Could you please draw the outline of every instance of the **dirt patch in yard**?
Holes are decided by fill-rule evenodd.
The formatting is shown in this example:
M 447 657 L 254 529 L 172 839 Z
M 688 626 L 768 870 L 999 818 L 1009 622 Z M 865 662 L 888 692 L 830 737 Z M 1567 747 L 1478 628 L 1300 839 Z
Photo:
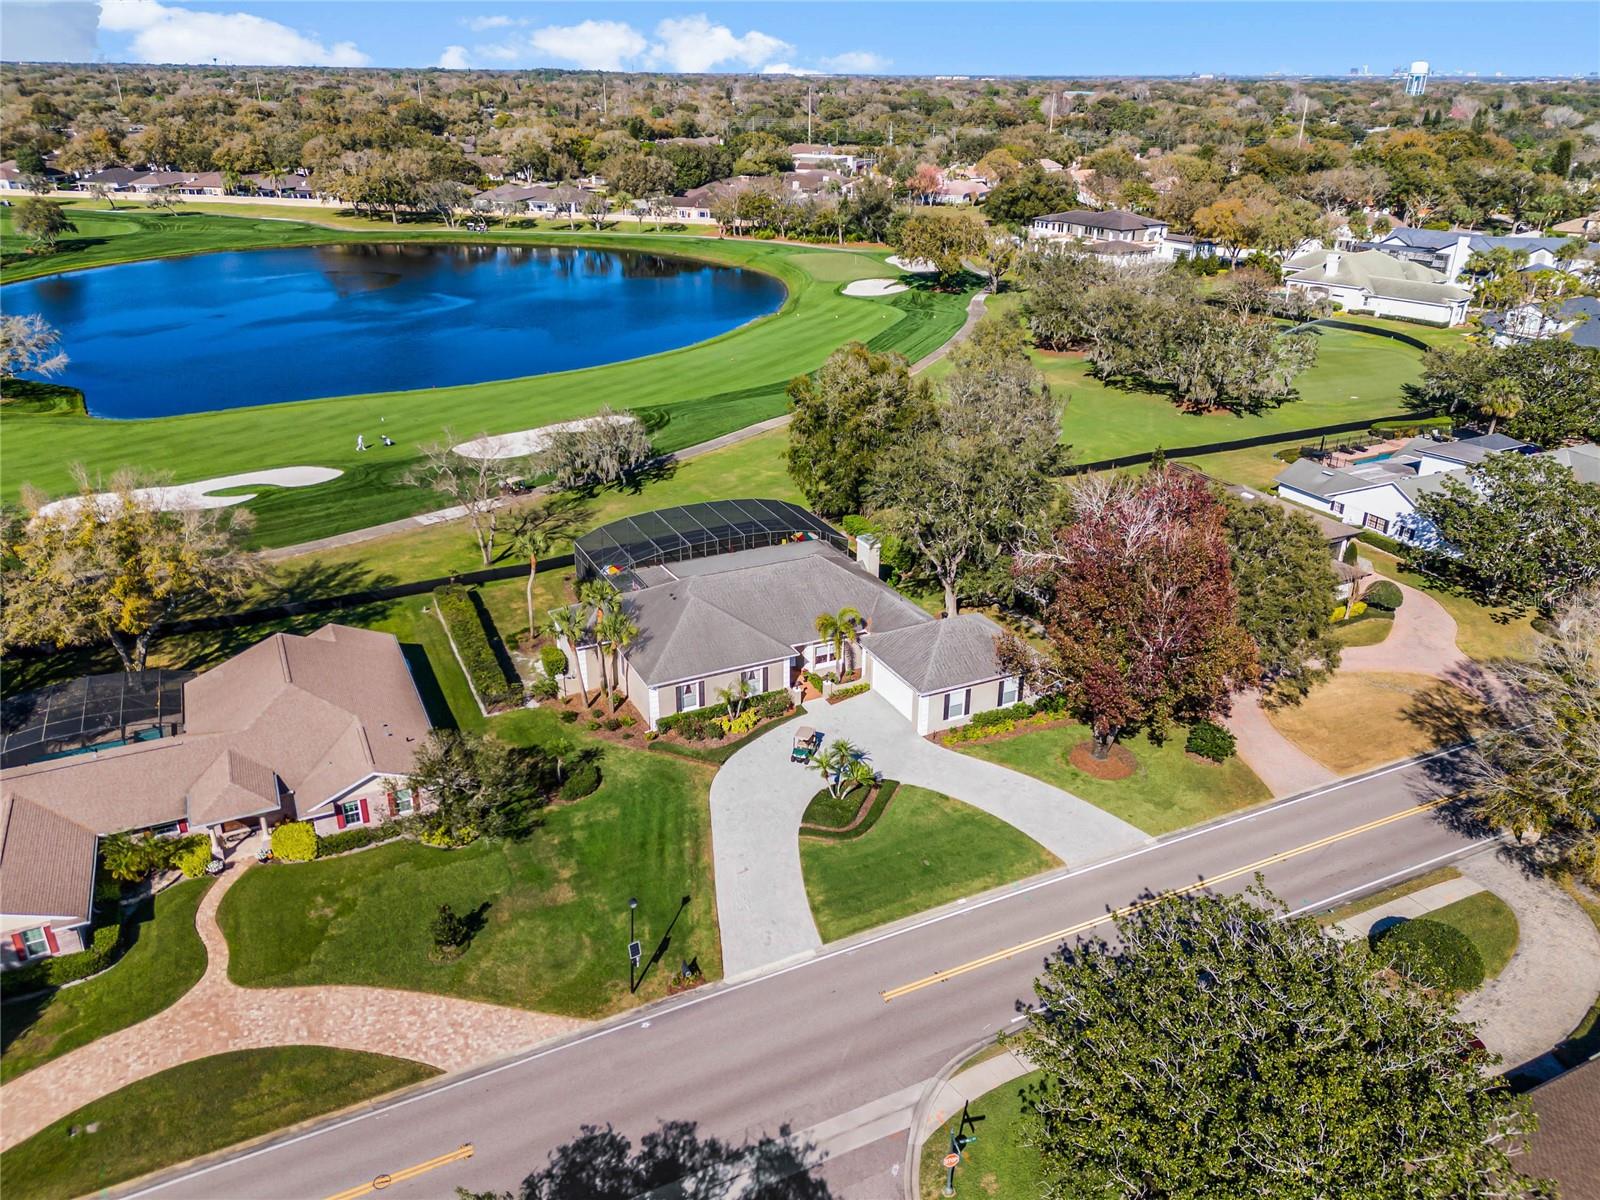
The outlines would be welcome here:
M 1110 781 L 1125 779 L 1133 775 L 1137 769 L 1137 760 L 1130 750 L 1120 745 L 1113 745 L 1105 759 L 1094 758 L 1094 744 L 1090 741 L 1083 741 L 1073 747 L 1069 755 L 1069 761 L 1073 767 L 1094 778 Z

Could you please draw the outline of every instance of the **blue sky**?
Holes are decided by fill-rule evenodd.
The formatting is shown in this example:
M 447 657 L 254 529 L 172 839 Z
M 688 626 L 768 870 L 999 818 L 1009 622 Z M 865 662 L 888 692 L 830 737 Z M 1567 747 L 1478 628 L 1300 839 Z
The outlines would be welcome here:
M 981 0 L 864 3 L 827 0 L 775 3 L 489 3 L 478 0 L 220 0 L 204 3 L 176 0 L 0 0 L 0 58 L 116 61 L 477 67 L 832 72 L 987 75 L 1340 73 L 1365 64 L 1376 75 L 1414 59 L 1429 60 L 1437 73 L 1582 74 L 1600 71 L 1600 0 L 1495 0 L 1419 3 L 1331 3 L 1265 0 L 1249 3 L 1165 2 L 1015 3 Z

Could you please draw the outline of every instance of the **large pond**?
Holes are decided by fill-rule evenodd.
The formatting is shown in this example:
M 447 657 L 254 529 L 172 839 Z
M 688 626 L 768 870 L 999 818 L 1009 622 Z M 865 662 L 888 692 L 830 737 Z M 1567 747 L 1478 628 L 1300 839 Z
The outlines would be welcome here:
M 0 303 L 8 314 L 39 313 L 59 330 L 71 363 L 55 381 L 82 389 L 96 417 L 139 418 L 338 395 L 466 384 L 593 366 L 690 345 L 780 308 L 784 286 L 766 274 L 637 252 L 561 247 L 360 244 L 198 255 L 83 271 L 4 286 Z

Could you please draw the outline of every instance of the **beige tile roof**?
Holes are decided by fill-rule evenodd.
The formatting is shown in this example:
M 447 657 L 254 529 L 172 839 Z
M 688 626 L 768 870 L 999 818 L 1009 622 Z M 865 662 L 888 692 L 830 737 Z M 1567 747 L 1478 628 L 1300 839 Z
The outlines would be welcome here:
M 69 828 L 80 828 L 90 837 L 185 820 L 198 826 L 278 811 L 282 789 L 293 793 L 296 815 L 303 815 L 376 773 L 406 774 L 430 726 L 397 639 L 388 634 L 331 624 L 306 637 L 278 633 L 185 684 L 186 730 L 177 736 L 26 765 L 0 772 L 0 796 L 25 798 L 30 805 L 59 815 L 53 828 L 65 851 Z M 4 853 L 8 882 L 14 866 L 25 872 L 33 868 L 13 863 L 10 843 Z M 28 861 L 40 852 L 34 842 L 26 843 Z M 6 911 L 17 911 L 9 893 L 4 900 Z
M 82 920 L 89 920 L 98 839 L 93 832 L 46 807 L 20 796 L 0 797 L 0 890 L 4 895 L 5 912 L 20 916 Z

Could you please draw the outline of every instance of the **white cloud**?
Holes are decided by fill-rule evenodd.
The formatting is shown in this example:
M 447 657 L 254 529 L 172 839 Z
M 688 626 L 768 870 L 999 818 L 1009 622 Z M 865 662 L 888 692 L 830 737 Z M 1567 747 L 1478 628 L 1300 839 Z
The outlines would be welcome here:
M 454 70 L 462 70 L 469 69 L 471 64 L 468 53 L 465 47 L 460 45 L 448 45 L 442 52 L 436 65 L 441 69 Z
M 891 60 L 871 51 L 850 51 L 822 59 L 822 64 L 831 71 L 838 73 L 869 73 L 881 71 L 890 65 Z
M 793 47 L 779 39 L 754 30 L 737 37 L 726 25 L 713 24 L 703 13 L 679 18 L 668 18 L 658 23 L 648 57 L 651 64 L 676 71 L 694 73 L 706 72 L 719 65 L 732 63 L 755 69 L 793 51 Z
M 496 15 L 467 18 L 462 23 L 470 30 L 474 32 L 482 32 L 494 29 L 510 28 L 529 24 L 525 19 L 512 18 L 507 16 Z
M 582 68 L 604 70 L 622 70 L 627 62 L 638 57 L 647 47 L 646 39 L 631 26 L 623 22 L 587 20 L 573 26 L 550 26 L 536 30 L 528 37 L 532 49 L 541 55 L 573 63 Z
M 371 60 L 350 41 L 329 46 L 288 26 L 247 13 L 201 12 L 148 0 L 102 0 L 99 24 L 100 31 L 133 35 L 129 47 L 139 61 L 154 63 L 208 63 L 281 65 L 364 66 Z
M 781 75 L 804 76 L 819 75 L 823 72 L 793 65 L 786 62 L 770 63 L 763 67 L 761 73 L 765 75 Z
M 528 53 L 528 48 L 524 45 L 513 43 L 493 43 L 489 44 L 474 45 L 471 53 L 475 59 L 511 63 L 515 63 L 524 59 Z

